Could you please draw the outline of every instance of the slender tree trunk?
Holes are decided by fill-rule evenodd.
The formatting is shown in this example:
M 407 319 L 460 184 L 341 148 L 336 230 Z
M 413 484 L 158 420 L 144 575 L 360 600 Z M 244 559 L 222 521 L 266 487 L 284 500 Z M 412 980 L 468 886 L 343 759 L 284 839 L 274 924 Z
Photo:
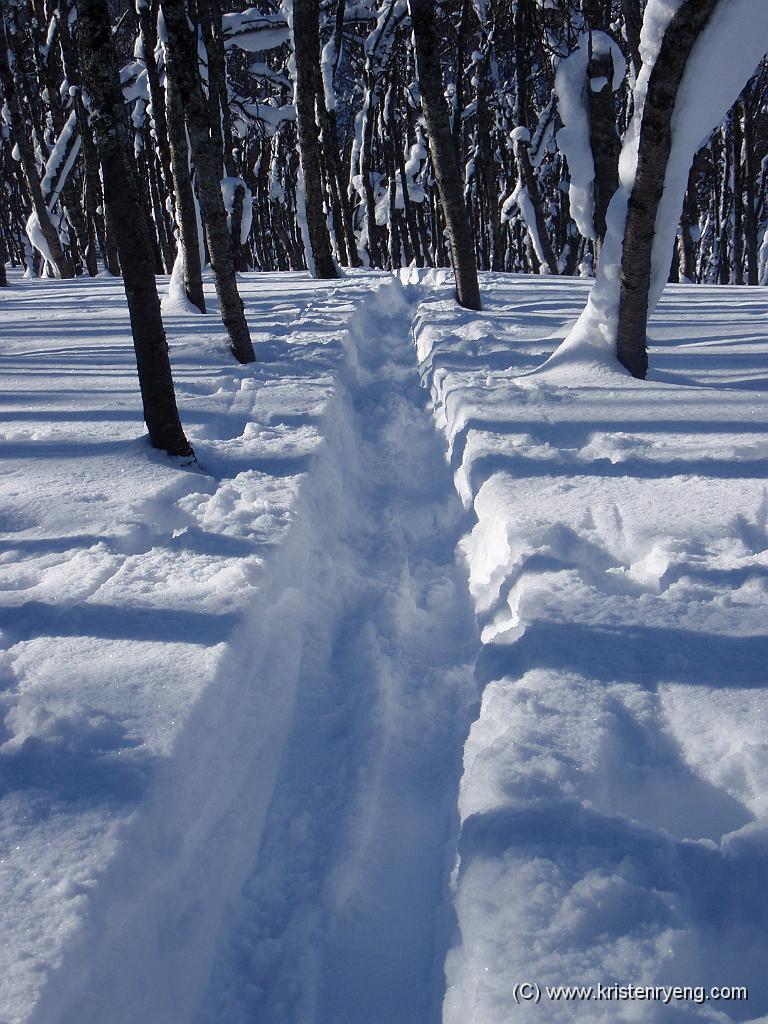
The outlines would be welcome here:
M 381 233 L 376 221 L 376 206 L 372 175 L 372 154 L 376 109 L 378 91 L 372 83 L 367 93 L 367 109 L 364 105 L 364 121 L 360 159 L 360 172 L 363 183 L 365 206 L 365 213 L 368 236 L 368 250 L 371 268 L 383 267 L 381 255 L 382 246 L 380 237 Z
M 50 218 L 43 194 L 40 175 L 38 171 L 28 124 L 21 109 L 14 76 L 10 66 L 9 51 L 6 38 L 7 22 L 6 0 L 0 0 L 0 81 L 10 118 L 13 134 L 33 211 L 52 259 L 56 275 L 62 279 L 73 278 L 74 272 L 71 261 L 63 249 L 58 233 Z
M 158 156 L 164 185 L 170 195 L 173 190 L 173 183 L 169 133 L 166 114 L 166 105 L 155 55 L 155 47 L 157 42 L 152 9 L 149 3 L 144 2 L 137 5 L 137 11 L 143 48 L 143 57 L 146 70 Z
M 457 166 L 461 169 L 462 163 L 461 159 L 462 121 L 465 106 L 464 99 L 465 64 L 467 57 L 466 53 L 470 37 L 471 29 L 472 0 L 463 0 L 462 5 L 457 36 L 456 57 L 454 68 L 454 92 L 451 113 L 451 130 Z
M 749 86 L 744 91 L 739 105 L 743 119 L 743 133 L 745 158 L 744 169 L 744 234 L 747 270 L 747 283 L 751 286 L 758 285 L 758 220 L 756 212 L 756 190 L 757 168 L 752 103 L 752 91 Z
M 391 125 L 395 154 L 403 199 L 405 221 L 410 239 L 410 248 L 417 267 L 424 267 L 424 261 L 417 217 L 413 203 L 410 198 L 407 174 L 406 175 L 403 145 L 403 139 L 396 118 Z
M 527 193 L 534 212 L 535 229 L 544 262 L 550 275 L 558 275 L 558 266 L 549 234 L 537 180 L 531 164 L 529 152 L 530 137 L 515 139 L 514 152 L 518 174 Z M 515 72 L 516 78 L 515 115 L 518 128 L 528 128 L 529 124 L 528 114 L 527 75 L 530 59 L 526 47 L 527 29 L 525 8 L 519 4 L 514 15 L 515 41 Z M 532 234 L 533 226 L 526 224 L 529 238 L 533 241 Z M 537 263 L 538 273 L 538 257 L 533 249 L 533 256 Z
M 124 106 L 107 4 L 102 0 L 77 0 L 78 31 L 87 87 L 94 107 L 92 122 L 103 173 L 105 196 L 119 252 L 133 335 L 145 420 L 153 446 L 179 456 L 192 456 L 192 450 L 184 434 L 178 414 L 167 345 L 153 269 L 146 257 L 149 242 L 144 218 L 136 215 L 139 201 L 139 185 L 131 151 L 132 143 Z
M 362 265 L 357 249 L 347 183 L 344 179 L 335 111 L 327 106 L 323 88 L 321 68 L 317 66 L 316 71 L 316 91 L 317 113 L 321 136 L 321 150 L 328 169 L 328 175 L 332 188 L 333 215 L 338 247 L 343 258 L 346 253 L 347 265 L 358 267 Z
M 493 271 L 503 271 L 503 256 L 498 182 L 500 168 L 495 158 L 492 140 L 493 118 L 490 106 L 490 90 L 488 80 L 488 57 L 479 68 L 481 79 L 478 91 L 478 133 L 480 145 L 482 179 L 486 202 L 488 223 L 490 229 L 491 247 L 491 257 L 490 264 Z
M 187 297 L 202 313 L 206 312 L 203 284 L 196 204 L 189 164 L 189 151 L 183 106 L 177 83 L 169 76 L 167 83 L 167 123 L 169 131 L 170 156 L 175 195 L 175 205 L 181 251 L 184 267 L 184 284 Z
M 696 283 L 696 265 L 695 248 L 692 229 L 698 222 L 698 212 L 696 190 L 696 182 L 698 174 L 698 156 L 691 168 L 680 224 L 680 256 L 679 275 L 683 283 Z
M 729 241 L 731 237 L 732 220 L 731 222 L 733 183 L 732 154 L 727 120 L 718 134 L 721 142 L 720 152 L 722 163 L 722 170 L 720 194 L 720 203 L 718 213 L 718 222 L 720 227 L 717 250 L 717 284 L 725 285 L 730 282 L 731 263 Z
M 156 158 L 156 154 L 152 150 L 152 138 L 146 124 L 144 134 L 145 144 L 144 148 L 145 156 L 145 165 L 147 176 L 154 224 L 158 238 L 164 272 L 171 275 L 176 255 L 176 247 L 173 237 L 168 230 L 166 211 L 163 204 L 164 191 L 162 174 L 159 162 Z
M 315 70 L 315 93 L 317 117 L 320 133 L 320 149 L 324 162 L 329 186 L 332 215 L 336 243 L 343 266 L 356 266 L 360 264 L 353 232 L 350 233 L 352 222 L 350 209 L 344 210 L 345 203 L 349 208 L 349 201 L 341 171 L 341 163 L 336 122 L 327 107 L 323 87 L 321 68 L 318 64 Z
M 80 70 L 69 21 L 70 4 L 62 0 L 62 15 L 58 20 L 59 38 L 64 72 L 71 88 L 75 90 L 73 101 L 80 136 L 84 173 L 84 201 L 88 238 L 86 253 L 86 265 L 90 276 L 96 276 L 98 271 L 96 245 L 107 268 L 116 277 L 119 273 L 119 262 L 115 248 L 108 250 L 103 211 L 104 206 L 98 159 L 88 116 L 86 112 L 80 87 Z
M 599 252 L 606 234 L 606 216 L 609 204 L 619 185 L 619 158 L 621 144 L 617 130 L 612 86 L 613 64 L 611 55 L 591 55 L 588 70 L 589 87 L 587 91 L 590 114 L 590 140 L 594 166 L 594 225 L 597 238 L 595 255 L 599 258 Z M 607 79 L 603 89 L 596 91 L 590 86 L 593 80 Z
M 318 128 L 315 109 L 316 71 L 320 64 L 319 31 L 319 0 L 293 0 L 293 37 L 296 67 L 296 101 L 299 147 L 304 183 L 309 240 L 316 274 L 319 278 L 332 279 L 338 276 L 332 253 L 323 199 Z
M 641 0 L 622 0 L 622 5 L 628 50 L 636 78 L 639 73 L 642 61 L 640 55 L 640 37 L 642 25 L 642 17 Z
M 231 350 L 239 362 L 246 363 L 256 360 L 236 281 L 232 247 L 213 145 L 210 133 L 208 112 L 199 74 L 196 38 L 190 30 L 183 0 L 160 0 L 168 34 L 168 77 L 178 89 L 183 106 L 193 155 L 206 235 L 222 319 L 228 333 Z
M 642 118 L 635 183 L 629 201 L 622 256 L 618 328 L 618 358 L 633 376 L 645 379 L 648 364 L 646 341 L 653 244 L 657 211 L 662 195 L 672 140 L 671 124 L 677 91 L 693 46 L 704 28 L 718 0 L 685 0 L 675 15 L 666 32 L 650 78 Z
M 731 224 L 732 228 L 732 260 L 730 280 L 734 285 L 744 285 L 744 239 L 743 230 L 744 216 L 742 150 L 743 140 L 739 104 L 730 111 L 729 119 L 731 123 L 732 167 L 732 176 L 733 184 L 731 200 L 732 204 Z
M 197 0 L 197 10 L 206 51 L 208 68 L 208 101 L 210 132 L 217 164 L 217 172 L 222 179 L 225 174 L 230 178 L 239 179 L 235 161 L 226 75 L 226 57 L 223 35 L 221 6 L 218 0 Z M 245 195 L 245 183 L 240 179 L 233 189 L 232 208 L 229 213 L 233 260 L 236 271 L 240 269 L 241 229 Z
M 409 0 L 409 4 L 416 51 L 417 71 L 434 170 L 448 229 L 455 277 L 458 302 L 464 307 L 479 310 L 481 306 L 475 251 L 461 183 L 461 178 L 450 128 L 450 121 L 439 60 L 439 46 L 435 29 L 434 6 L 429 0 Z

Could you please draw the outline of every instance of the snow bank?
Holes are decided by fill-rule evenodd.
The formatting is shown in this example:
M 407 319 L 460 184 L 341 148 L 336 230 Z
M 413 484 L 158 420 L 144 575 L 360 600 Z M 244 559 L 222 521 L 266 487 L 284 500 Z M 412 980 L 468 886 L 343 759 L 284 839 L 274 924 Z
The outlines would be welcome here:
M 487 275 L 483 314 L 458 313 L 448 287 L 439 287 L 420 307 L 413 326 L 417 352 L 439 425 L 445 433 L 455 482 L 474 524 L 462 540 L 483 646 L 475 668 L 483 702 L 465 749 L 460 799 L 461 830 L 454 899 L 460 933 L 446 961 L 445 1024 L 506 1024 L 510 1021 L 738 1021 L 762 1019 L 768 1008 L 768 916 L 762 890 L 768 859 L 768 747 L 765 743 L 765 602 L 768 500 L 765 490 L 765 338 L 755 332 L 754 317 L 768 313 L 768 293 L 755 294 L 747 309 L 735 290 L 675 287 L 661 305 L 654 339 L 665 381 L 630 384 L 610 374 L 574 381 L 528 372 L 545 358 L 563 331 L 562 317 L 576 314 L 586 293 L 582 282 Z M 641 1001 L 549 999 L 545 986 L 547 985 L 747 986 L 750 1001 L 680 999 Z M 542 1004 L 525 1003 L 517 984 L 539 984 Z

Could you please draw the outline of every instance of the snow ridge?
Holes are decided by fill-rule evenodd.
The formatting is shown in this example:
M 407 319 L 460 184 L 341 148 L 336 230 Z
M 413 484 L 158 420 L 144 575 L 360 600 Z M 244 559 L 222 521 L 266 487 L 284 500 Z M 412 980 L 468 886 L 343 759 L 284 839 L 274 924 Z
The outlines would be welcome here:
M 458 492 L 477 521 L 461 542 L 482 634 L 476 676 L 483 689 L 481 709 L 466 744 L 459 802 L 461 827 L 454 899 L 461 935 L 448 956 L 444 1024 L 508 1024 L 511 1014 L 521 1021 L 707 1021 L 762 1020 L 768 1004 L 763 964 L 768 953 L 768 921 L 760 880 L 768 867 L 764 601 L 766 542 L 764 363 L 753 320 L 766 307 L 764 294 L 750 303 L 725 289 L 671 288 L 655 327 L 657 362 L 674 370 L 639 384 L 610 374 L 560 379 L 543 361 L 564 331 L 561 317 L 579 309 L 585 289 L 579 282 L 485 275 L 483 314 L 459 313 L 447 287 L 426 294 L 413 324 L 421 370 L 447 441 Z M 639 1003 L 547 1001 L 517 1006 L 513 986 L 520 984 L 744 985 L 750 1001 Z

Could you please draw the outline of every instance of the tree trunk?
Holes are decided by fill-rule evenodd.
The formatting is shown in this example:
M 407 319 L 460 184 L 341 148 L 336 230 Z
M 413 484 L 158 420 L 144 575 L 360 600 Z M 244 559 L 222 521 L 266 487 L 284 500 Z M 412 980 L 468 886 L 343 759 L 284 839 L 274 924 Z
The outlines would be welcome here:
M 636 78 L 639 73 L 641 65 L 640 48 L 640 39 L 642 24 L 642 14 L 640 0 L 622 0 L 622 5 L 628 50 Z
M 293 0 L 293 36 L 296 70 L 296 101 L 299 147 L 303 176 L 309 239 L 316 276 L 323 279 L 332 279 L 338 276 L 333 259 L 324 205 L 320 161 L 321 157 L 315 108 L 316 70 L 320 64 L 319 31 L 319 0 Z
M 130 316 L 145 418 L 152 445 L 176 456 L 193 456 L 192 450 L 184 434 L 178 414 L 167 345 L 153 270 L 146 258 L 149 242 L 145 220 L 136 214 L 139 201 L 139 186 L 131 150 L 132 142 L 125 111 L 107 5 L 101 0 L 77 0 L 79 38 L 87 86 L 93 105 L 92 123 L 104 181 L 105 200 L 110 211 L 110 225 L 115 233 Z
M 256 360 L 236 281 L 231 240 L 221 189 L 221 180 L 217 173 L 216 157 L 210 133 L 207 104 L 203 92 L 199 74 L 196 37 L 190 30 L 183 0 L 160 0 L 168 34 L 168 78 L 177 89 L 182 102 L 192 150 L 206 235 L 222 319 L 228 333 L 231 350 L 239 362 L 248 363 Z
M 752 105 L 752 91 L 749 86 L 743 91 L 739 107 L 743 118 L 743 130 L 745 161 L 744 172 L 744 234 L 747 269 L 747 283 L 751 286 L 758 285 L 758 219 L 756 213 L 756 196 L 755 187 L 757 175 L 757 166 Z
M 732 151 L 731 161 L 732 171 L 732 193 L 731 197 L 732 207 L 731 217 L 732 239 L 732 255 L 730 281 L 736 285 L 744 285 L 744 247 L 743 224 L 744 219 L 742 149 L 743 141 L 739 107 L 738 105 L 731 110 L 729 117 Z
M 368 237 L 368 250 L 370 265 L 373 269 L 382 266 L 380 230 L 376 222 L 376 206 L 372 175 L 372 158 L 376 105 L 379 93 L 371 83 L 367 91 L 363 109 L 364 122 L 360 158 L 360 172 L 363 183 L 365 206 L 365 215 Z
M 456 283 L 457 300 L 463 307 L 479 310 L 481 306 L 475 250 L 464 200 L 460 174 L 450 128 L 450 122 L 439 59 L 439 46 L 435 29 L 434 6 L 429 0 L 409 0 L 409 4 L 416 52 L 417 73 L 433 165 L 448 230 Z
M 527 193 L 534 211 L 535 229 L 541 251 L 541 255 L 549 273 L 553 275 L 558 275 L 558 266 L 547 228 L 546 220 L 537 180 L 531 164 L 529 152 L 530 136 L 526 138 L 515 138 L 514 151 L 518 174 Z M 528 128 L 529 122 L 528 116 L 527 73 L 530 61 L 526 45 L 527 34 L 526 11 L 522 5 L 518 5 L 514 17 L 515 41 L 515 73 L 516 79 L 515 108 L 516 128 Z M 532 227 L 524 221 L 532 245 L 533 239 Z M 538 257 L 533 246 L 536 261 Z
M 617 353 L 620 362 L 636 377 L 645 379 L 648 364 L 646 341 L 653 244 L 657 211 L 662 195 L 672 140 L 671 124 L 677 91 L 690 53 L 716 5 L 717 0 L 685 0 L 675 15 L 665 34 L 658 57 L 651 73 L 642 118 L 635 183 L 629 199 L 621 266 Z
M 203 284 L 196 204 L 189 164 L 189 152 L 183 106 L 177 85 L 170 75 L 167 82 L 167 123 L 169 131 L 170 156 L 175 195 L 175 205 L 184 270 L 184 284 L 187 297 L 202 313 L 206 312 Z
M 692 232 L 692 228 L 698 224 L 698 211 L 696 189 L 696 182 L 698 175 L 698 156 L 693 164 L 689 174 L 688 184 L 680 224 L 680 259 L 679 272 L 680 280 L 684 283 L 696 283 L 696 269 L 695 246 Z
M 322 69 L 319 64 L 315 70 L 315 88 L 318 123 L 320 128 L 322 153 L 328 169 L 328 177 L 331 179 L 334 223 L 338 247 L 343 258 L 346 252 L 347 265 L 358 267 L 363 265 L 358 253 L 350 201 L 346 182 L 344 178 L 338 132 L 335 104 L 325 93 Z M 335 31 L 335 45 L 338 53 L 343 35 L 344 0 L 338 0 Z M 336 227 L 336 222 L 340 217 L 340 227 Z
M 63 3 L 58 25 L 63 68 L 71 89 L 75 90 L 73 101 L 80 137 L 84 171 L 84 202 L 88 236 L 88 243 L 86 251 L 86 264 L 90 276 L 96 276 L 98 270 L 96 248 L 97 244 L 105 265 L 116 277 L 119 273 L 119 263 L 115 249 L 108 250 L 103 212 L 104 205 L 98 159 L 93 139 L 93 135 L 80 88 L 80 72 L 77 52 L 72 38 L 69 17 L 70 3 Z
M 482 177 L 491 245 L 491 253 L 490 266 L 493 271 L 503 271 L 503 254 L 498 184 L 500 168 L 496 159 L 492 142 L 493 118 L 490 102 L 491 96 L 488 80 L 488 59 L 487 56 L 478 69 L 480 80 L 478 91 L 478 132 L 481 160 L 480 173 Z
M 590 115 L 590 140 L 594 166 L 594 225 L 597 238 L 595 255 L 599 257 L 599 251 L 606 234 L 606 215 L 609 204 L 619 185 L 619 157 L 621 145 L 617 130 L 612 86 L 613 72 L 613 63 L 611 55 L 590 55 L 588 70 L 588 88 L 587 92 Z M 599 91 L 592 90 L 591 81 L 601 78 L 607 79 L 605 86 Z
M 29 127 L 22 110 L 16 88 L 16 84 L 9 60 L 9 49 L 6 38 L 7 26 L 6 0 L 0 0 L 0 82 L 10 117 L 11 125 L 32 208 L 50 254 L 57 277 L 64 279 L 75 277 L 71 261 L 63 249 L 58 233 L 52 222 L 42 193 L 41 180 L 37 167 Z

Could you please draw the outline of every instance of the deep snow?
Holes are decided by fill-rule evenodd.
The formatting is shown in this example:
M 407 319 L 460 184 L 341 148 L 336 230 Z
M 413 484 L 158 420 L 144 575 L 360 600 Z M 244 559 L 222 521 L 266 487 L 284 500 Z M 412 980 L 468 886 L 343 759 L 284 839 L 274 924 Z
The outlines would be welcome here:
M 763 888 L 768 867 L 765 616 L 768 560 L 766 291 L 670 287 L 653 328 L 651 381 L 639 383 L 610 365 L 588 369 L 578 360 L 540 365 L 557 340 L 563 315 L 578 315 L 587 287 L 571 281 L 505 278 L 487 289 L 483 314 L 457 313 L 448 288 L 419 307 L 414 329 L 422 371 L 447 440 L 458 489 L 477 521 L 462 543 L 484 644 L 476 665 L 483 706 L 466 745 L 459 801 L 462 822 L 454 896 L 461 933 L 448 957 L 444 1024 L 501 1024 L 511 1019 L 683 1021 L 756 1020 L 768 1011 L 768 906 Z M 554 985 L 604 984 L 748 986 L 749 1002 L 554 1002 L 516 1006 L 513 987 L 520 982 Z
M 484 275 L 484 312 L 458 311 L 445 275 L 408 272 L 403 281 L 365 272 L 325 284 L 299 274 L 249 275 L 242 283 L 259 364 L 232 365 L 215 313 L 168 315 L 181 412 L 200 464 L 185 468 L 150 450 L 143 439 L 122 288 L 114 279 L 20 282 L 0 297 L 2 679 L 0 742 L 1 1022 L 315 1024 L 500 1024 L 512 1020 L 755 1021 L 768 1012 L 766 900 L 765 594 L 768 565 L 765 331 L 768 297 L 764 289 L 670 288 L 653 325 L 652 381 L 637 383 L 607 364 L 544 363 L 585 303 L 583 281 Z M 747 984 L 747 1003 L 552 1002 L 533 1008 L 514 1004 L 514 984 Z

